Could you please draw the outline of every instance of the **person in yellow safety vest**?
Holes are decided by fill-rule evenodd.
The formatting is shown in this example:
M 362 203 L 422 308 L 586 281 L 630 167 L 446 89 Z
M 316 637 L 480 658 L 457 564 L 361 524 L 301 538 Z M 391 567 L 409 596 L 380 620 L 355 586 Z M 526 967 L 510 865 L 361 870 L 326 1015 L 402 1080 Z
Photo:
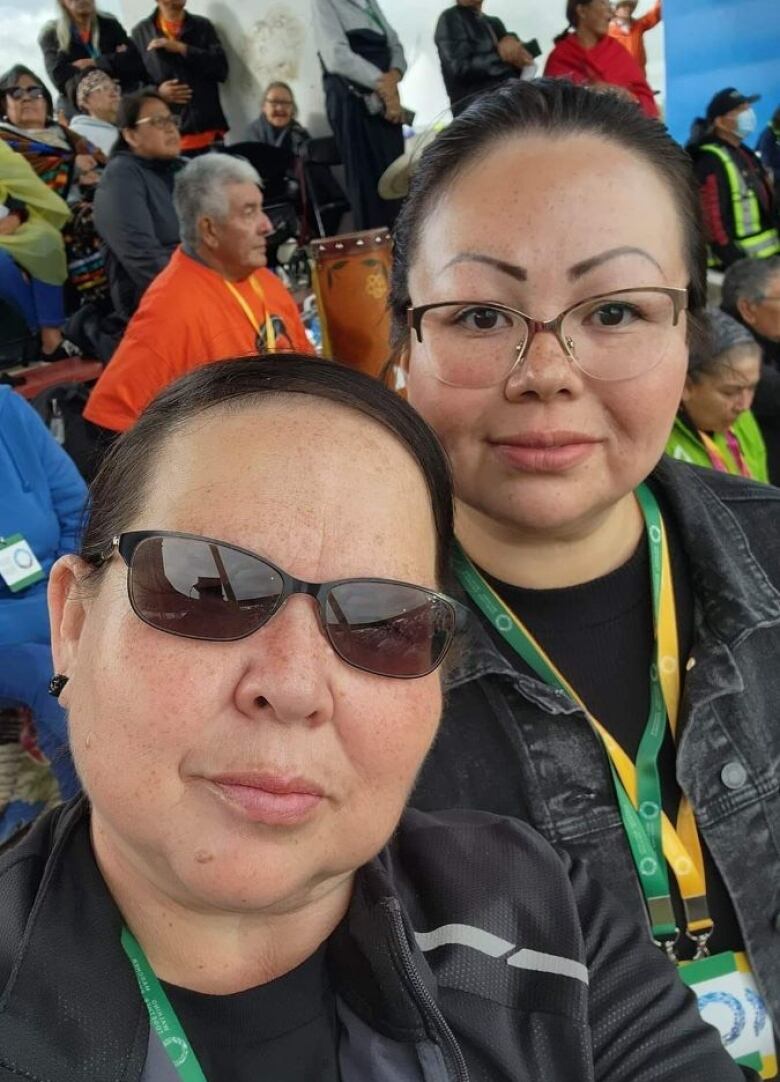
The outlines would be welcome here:
M 751 105 L 759 99 L 758 95 L 748 96 L 733 88 L 726 88 L 715 95 L 707 107 L 706 119 L 694 123 L 700 134 L 687 146 L 693 157 L 709 249 L 709 266 L 722 270 L 743 257 L 766 258 L 780 253 L 780 234 L 778 230 L 778 205 L 767 173 L 759 158 L 743 141 L 755 131 L 757 118 Z

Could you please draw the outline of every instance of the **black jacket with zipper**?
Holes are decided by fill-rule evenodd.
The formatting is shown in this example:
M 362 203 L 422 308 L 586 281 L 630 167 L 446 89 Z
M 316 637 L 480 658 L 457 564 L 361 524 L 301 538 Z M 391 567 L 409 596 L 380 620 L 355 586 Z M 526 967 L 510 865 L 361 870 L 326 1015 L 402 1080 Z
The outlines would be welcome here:
M 336 995 L 340 1030 L 339 1069 L 344 1082 L 724 1082 L 745 1077 L 722 1049 L 715 1031 L 701 1022 L 694 1001 L 664 957 L 578 866 L 561 857 L 535 832 L 515 821 L 478 813 L 444 813 L 433 816 L 409 811 L 386 849 L 357 873 L 351 908 L 328 942 L 328 965 Z M 122 918 L 99 873 L 90 844 L 88 803 L 83 798 L 47 814 L 0 856 L 0 1082 L 176 1082 L 177 1076 L 150 1025 L 133 972 L 120 944 Z
M 228 124 L 220 103 L 218 84 L 227 80 L 228 60 L 213 24 L 206 18 L 185 12 L 182 30 L 179 40 L 187 46 L 186 57 L 162 49 L 148 50 L 149 43 L 162 35 L 154 14 L 139 22 L 133 29 L 131 35 L 145 65 L 149 80 L 158 86 L 164 82 L 174 79 L 189 85 L 193 96 L 185 106 L 171 106 L 172 111 L 180 113 L 182 121 L 181 131 L 184 135 L 216 130 L 228 131 Z
M 475 96 L 489 90 L 510 78 L 519 77 L 519 70 L 502 60 L 497 49 L 497 43 L 507 36 L 506 28 L 499 18 L 483 14 L 475 9 L 457 4 L 443 11 L 438 20 L 434 39 L 438 51 L 444 83 L 455 115 L 464 110 Z

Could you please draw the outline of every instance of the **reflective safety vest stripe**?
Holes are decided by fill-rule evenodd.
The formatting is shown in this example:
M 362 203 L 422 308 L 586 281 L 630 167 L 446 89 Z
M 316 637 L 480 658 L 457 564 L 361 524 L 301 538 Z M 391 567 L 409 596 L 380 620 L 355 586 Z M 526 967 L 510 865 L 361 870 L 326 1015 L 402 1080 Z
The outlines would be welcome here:
M 761 229 L 761 212 L 757 196 L 747 183 L 744 176 L 731 157 L 721 146 L 706 144 L 699 149 L 713 153 L 723 165 L 729 185 L 736 229 L 735 239 L 743 250 L 746 256 L 757 258 L 767 258 L 780 253 L 780 235 L 775 228 Z

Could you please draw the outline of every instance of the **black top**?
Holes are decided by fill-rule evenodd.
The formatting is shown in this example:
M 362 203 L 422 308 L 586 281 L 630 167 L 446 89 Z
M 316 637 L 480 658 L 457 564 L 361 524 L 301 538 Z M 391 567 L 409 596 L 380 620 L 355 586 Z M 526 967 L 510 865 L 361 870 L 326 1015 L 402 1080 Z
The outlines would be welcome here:
M 103 12 L 95 15 L 99 33 L 100 55 L 94 59 L 95 67 L 120 82 L 123 93 L 128 93 L 138 88 L 145 80 L 144 64 L 138 50 L 116 18 Z M 77 33 L 73 33 L 67 49 L 61 49 L 57 35 L 56 21 L 52 21 L 43 28 L 39 40 L 47 72 L 52 82 L 62 94 L 66 94 L 72 99 L 71 104 L 75 107 L 75 90 L 82 72 L 74 66 L 74 61 L 92 58 L 90 52 Z
M 464 110 L 474 97 L 510 78 L 519 76 L 519 71 L 502 60 L 498 52 L 497 43 L 508 34 L 500 18 L 483 14 L 473 8 L 457 4 L 443 11 L 437 22 L 435 37 L 444 83 L 455 115 Z
M 521 619 L 593 713 L 634 761 L 647 723 L 650 701 L 649 671 L 654 655 L 652 597 L 648 546 L 644 538 L 629 561 L 607 576 L 568 588 L 537 590 L 514 587 L 483 573 L 501 598 Z M 669 515 L 665 515 L 677 609 L 680 671 L 684 674 L 693 641 L 693 599 L 687 562 Z M 742 938 L 731 901 L 717 867 L 703 844 L 708 900 L 716 929 L 709 944 L 712 952 L 743 949 Z M 669 729 L 659 756 L 664 811 L 675 824 L 681 795 L 676 778 L 676 749 Z M 497 630 L 485 622 L 498 646 L 518 671 L 534 675 Z M 669 876 L 679 927 L 685 927 L 684 914 L 674 875 Z M 693 945 L 681 939 L 678 952 L 681 957 L 692 957 Z
M 334 993 L 327 974 L 324 944 L 314 955 L 292 971 L 266 984 L 232 995 L 217 996 L 204 994 L 163 983 L 164 988 L 209 1082 L 257 1082 L 261 1079 L 281 1082 L 339 1082 L 337 1055 L 338 1036 Z
M 221 107 L 218 85 L 228 77 L 228 61 L 220 40 L 212 23 L 204 17 L 186 11 L 179 40 L 188 47 L 184 56 L 161 49 L 149 51 L 148 44 L 161 33 L 156 12 L 134 26 L 131 36 L 144 63 L 148 79 L 158 86 L 167 81 L 176 79 L 189 85 L 193 94 L 187 105 L 170 107 L 181 116 L 183 135 L 215 130 L 228 131 L 228 124 Z

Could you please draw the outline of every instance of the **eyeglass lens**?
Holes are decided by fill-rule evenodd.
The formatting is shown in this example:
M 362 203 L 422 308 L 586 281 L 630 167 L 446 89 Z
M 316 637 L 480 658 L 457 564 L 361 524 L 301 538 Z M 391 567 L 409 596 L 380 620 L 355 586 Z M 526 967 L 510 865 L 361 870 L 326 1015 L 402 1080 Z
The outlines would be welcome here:
M 631 378 L 659 364 L 671 345 L 676 309 L 671 296 L 663 292 L 630 290 L 625 293 L 587 300 L 567 313 L 560 326 L 561 347 L 585 374 L 599 380 L 617 380 Z M 470 305 L 452 304 L 437 306 L 425 312 L 420 323 L 423 348 L 435 374 L 442 382 L 465 387 L 487 387 L 503 381 L 514 368 L 527 345 L 529 333 L 526 321 L 518 314 L 485 302 Z
M 284 599 L 284 583 L 278 570 L 258 557 L 225 544 L 202 539 L 173 536 L 159 536 L 142 539 L 133 550 L 128 578 L 130 603 L 141 620 L 156 629 L 179 636 L 214 641 L 232 641 L 254 633 L 272 617 Z M 427 674 L 440 663 L 452 637 L 454 614 L 448 602 L 423 588 L 387 581 L 355 580 L 339 583 L 329 590 L 324 604 L 323 629 L 335 651 L 350 665 L 380 675 L 410 678 Z
M 15 87 L 8 91 L 9 96 L 14 100 L 18 101 L 27 98 L 37 100 L 43 98 L 45 93 L 43 88 L 39 86 L 33 86 L 29 87 Z

